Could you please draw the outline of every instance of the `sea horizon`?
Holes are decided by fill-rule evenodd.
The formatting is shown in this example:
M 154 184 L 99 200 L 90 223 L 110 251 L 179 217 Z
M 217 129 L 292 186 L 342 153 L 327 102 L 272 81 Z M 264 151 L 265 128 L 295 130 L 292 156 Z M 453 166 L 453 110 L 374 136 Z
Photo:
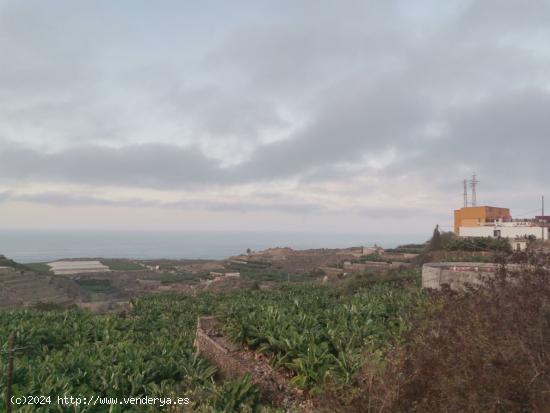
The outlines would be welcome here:
M 221 259 L 245 253 L 248 248 L 255 251 L 278 247 L 287 247 L 295 249 L 326 248 L 341 248 L 376 245 L 389 248 L 402 244 L 422 241 L 420 236 L 413 234 L 394 235 L 390 234 L 338 233 L 328 232 L 236 231 L 137 230 L 68 229 L 0 229 L 0 254 L 23 263 L 52 261 L 67 258 L 117 258 L 140 259 Z

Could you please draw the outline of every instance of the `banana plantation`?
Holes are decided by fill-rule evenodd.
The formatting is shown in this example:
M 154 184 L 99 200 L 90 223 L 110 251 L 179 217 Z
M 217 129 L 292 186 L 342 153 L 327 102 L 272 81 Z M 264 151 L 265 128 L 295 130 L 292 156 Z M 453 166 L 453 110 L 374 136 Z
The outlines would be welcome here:
M 54 398 L 65 395 L 115 397 L 188 397 L 191 404 L 167 411 L 206 411 L 210 412 L 275 411 L 261 405 L 259 391 L 246 376 L 239 380 L 222 382 L 215 380 L 216 367 L 196 355 L 193 346 L 197 317 L 201 315 L 216 315 L 224 321 L 225 333 L 234 341 L 265 356 L 273 367 L 289 374 L 293 386 L 314 393 L 320 390 L 328 380 L 349 383 L 367 355 L 383 359 L 385 352 L 402 338 L 408 327 L 406 316 L 421 298 L 417 293 L 387 283 L 359 289 L 352 294 L 342 294 L 331 288 L 312 284 L 287 286 L 271 291 L 248 291 L 217 295 L 203 293 L 196 296 L 174 295 L 157 295 L 134 299 L 131 312 L 126 315 L 97 315 L 78 309 L 0 311 L 0 354 L 4 363 L 8 335 L 15 332 L 15 364 L 12 387 L 14 396 L 43 395 Z M 83 405 L 76 407 L 47 405 L 17 407 L 17 412 L 128 412 L 159 411 L 159 406 L 111 406 Z M 2 364 L 0 371 L 0 388 L 6 388 L 6 370 Z
M 329 376 L 348 383 L 361 365 L 361 357 L 366 351 L 373 357 L 382 357 L 384 350 L 388 345 L 397 343 L 409 326 L 404 316 L 418 300 L 419 296 L 387 284 L 375 284 L 371 288 L 362 290 L 350 296 L 342 297 L 336 291 L 321 287 L 317 288 L 312 287 L 291 289 L 285 294 L 264 294 L 259 301 L 256 295 L 243 296 L 238 300 L 231 302 L 225 310 L 226 333 L 235 341 L 269 357 L 272 366 L 277 369 L 287 369 L 293 376 L 291 383 L 298 388 L 312 390 L 320 389 Z

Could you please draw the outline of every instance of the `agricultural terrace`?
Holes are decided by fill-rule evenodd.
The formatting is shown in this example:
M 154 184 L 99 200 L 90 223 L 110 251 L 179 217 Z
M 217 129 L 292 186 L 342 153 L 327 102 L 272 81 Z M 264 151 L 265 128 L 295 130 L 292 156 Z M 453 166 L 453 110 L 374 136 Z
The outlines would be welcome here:
M 132 313 L 125 315 L 97 315 L 77 309 L 63 310 L 21 310 L 0 312 L 0 340 L 4 351 L 9 332 L 16 332 L 16 352 L 14 383 L 14 395 L 33 395 L 96 394 L 114 397 L 137 396 L 165 397 L 174 396 L 189 397 L 193 404 L 180 411 L 228 412 L 251 411 L 277 411 L 260 405 L 259 390 L 245 378 L 235 381 L 218 382 L 214 380 L 216 368 L 195 355 L 193 345 L 197 316 L 202 315 L 216 315 L 224 320 L 227 334 L 235 341 L 265 355 L 273 366 L 292 376 L 292 385 L 316 395 L 328 381 L 349 383 L 362 364 L 365 354 L 381 359 L 392 344 L 399 342 L 408 328 L 407 315 L 422 299 L 420 293 L 402 288 L 392 283 L 380 283 L 352 291 L 310 284 L 282 286 L 279 290 L 265 291 L 253 290 L 217 295 L 202 293 L 194 297 L 183 295 L 157 295 L 134 299 Z M 145 406 L 115 406 L 111 409 L 82 405 L 79 412 L 158 411 L 158 407 L 147 410 Z M 32 408 L 20 408 L 19 412 L 52 412 L 52 407 Z M 0 389 L 6 386 L 5 369 L 0 369 Z

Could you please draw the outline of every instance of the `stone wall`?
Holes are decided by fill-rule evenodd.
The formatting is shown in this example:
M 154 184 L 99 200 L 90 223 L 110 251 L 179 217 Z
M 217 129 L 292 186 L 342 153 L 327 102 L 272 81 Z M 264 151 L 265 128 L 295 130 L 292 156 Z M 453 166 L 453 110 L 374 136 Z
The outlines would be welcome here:
M 418 257 L 419 255 L 420 254 L 410 253 L 392 253 L 384 252 L 380 255 L 385 259 L 393 261 L 405 261 L 413 259 Z
M 253 382 L 262 389 L 262 398 L 278 406 L 285 406 L 294 402 L 299 399 L 298 394 L 288 388 L 288 379 L 272 369 L 267 362 L 256 359 L 254 354 L 228 341 L 222 334 L 218 319 L 214 317 L 199 317 L 197 325 L 195 344 L 198 354 L 218 367 L 218 374 L 221 378 L 234 379 L 249 373 Z
M 359 272 L 363 272 L 369 269 L 380 269 L 389 268 L 389 264 L 385 262 L 381 262 L 371 261 L 363 263 L 354 263 L 347 261 L 343 263 L 343 268 L 346 272 L 355 273 Z
M 363 263 L 354 263 L 347 261 L 343 263 L 343 268 L 344 272 L 349 273 L 358 273 L 365 272 L 371 270 L 378 270 L 393 269 L 408 268 L 412 266 L 408 263 L 400 262 L 394 262 L 390 263 L 381 261 L 367 261 Z
M 214 317 L 200 317 L 198 320 L 195 341 L 195 346 L 198 353 L 205 358 L 218 367 L 219 375 L 224 378 L 232 379 L 242 376 L 247 373 L 246 366 L 230 354 L 235 349 L 230 349 L 227 344 L 223 345 L 213 337 L 220 335 L 218 320 Z
M 487 277 L 493 277 L 499 268 L 499 264 L 487 263 L 449 262 L 443 262 L 439 263 L 430 263 L 424 264 L 422 272 L 422 288 L 441 289 L 443 285 L 447 285 L 454 290 L 462 290 L 468 285 L 474 286 L 482 284 Z M 516 270 L 522 267 L 516 265 L 507 265 L 508 270 Z

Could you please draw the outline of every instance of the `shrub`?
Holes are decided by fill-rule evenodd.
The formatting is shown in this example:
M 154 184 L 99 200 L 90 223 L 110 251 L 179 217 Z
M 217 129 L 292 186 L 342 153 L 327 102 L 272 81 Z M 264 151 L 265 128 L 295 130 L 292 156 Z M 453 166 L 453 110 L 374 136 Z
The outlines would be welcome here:
M 417 254 L 423 252 L 426 248 L 427 244 L 425 243 L 423 244 L 408 244 L 400 245 L 395 248 L 393 248 L 385 249 L 385 252 L 392 253 L 415 253 Z M 445 233 L 444 233 L 440 235 L 443 237 Z
M 507 252 L 511 251 L 510 243 L 505 239 L 500 238 L 482 237 L 475 237 L 459 238 L 458 237 L 451 239 L 443 245 L 443 249 L 450 251 L 484 251 Z
M 370 253 L 372 254 L 365 255 L 360 257 L 359 261 L 364 263 L 365 262 L 369 261 L 370 262 L 390 262 L 392 261 L 388 260 L 377 253 Z
M 252 383 L 251 375 L 247 374 L 239 379 L 232 381 L 226 382 L 217 393 L 213 402 L 212 410 L 217 413 L 246 412 L 254 413 L 260 411 L 260 391 L 258 387 Z
M 434 230 L 433 235 L 429 243 L 429 249 L 433 251 L 440 250 L 442 246 L 442 243 L 441 234 L 439 230 L 439 226 L 438 224 Z
M 405 344 L 388 357 L 383 371 L 379 374 L 371 365 L 364 367 L 359 381 L 364 391 L 347 407 L 345 411 L 411 412 L 547 412 L 550 401 L 550 262 L 548 258 L 518 254 L 514 259 L 531 265 L 516 273 L 501 270 L 496 278 L 481 289 L 457 293 L 449 291 L 432 294 L 427 311 L 419 312 L 424 315 L 417 318 Z

